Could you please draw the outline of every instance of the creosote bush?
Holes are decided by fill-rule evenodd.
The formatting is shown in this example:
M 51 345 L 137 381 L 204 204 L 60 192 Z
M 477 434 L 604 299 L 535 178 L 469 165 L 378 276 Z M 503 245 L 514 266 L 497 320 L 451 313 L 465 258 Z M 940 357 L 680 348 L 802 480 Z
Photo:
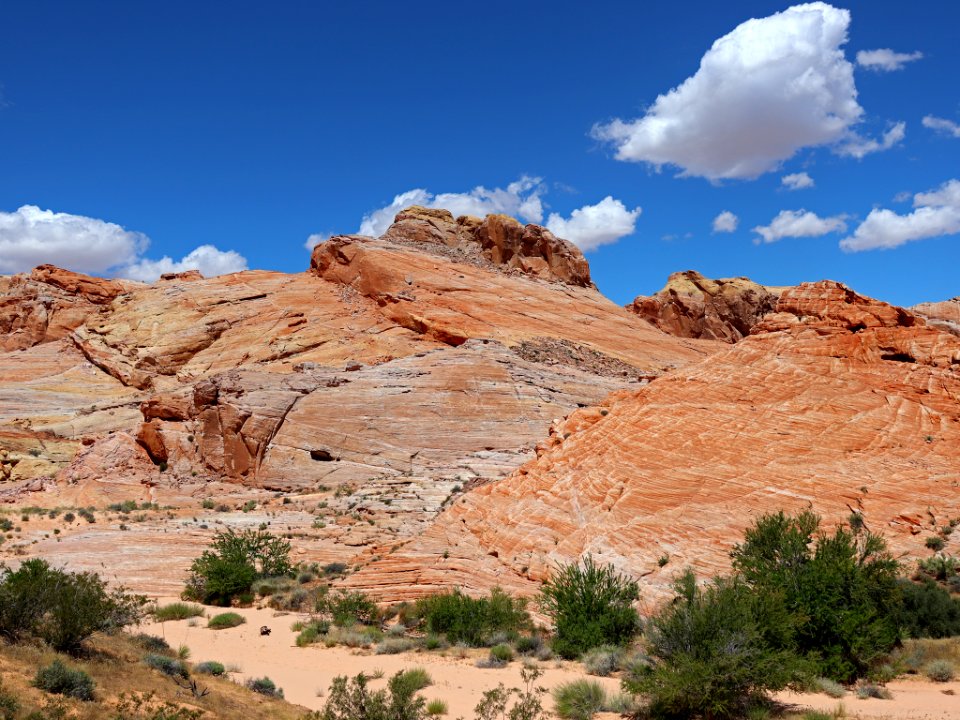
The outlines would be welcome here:
M 270 697 L 284 698 L 283 690 L 277 687 L 275 683 L 267 676 L 260 678 L 250 678 L 245 682 L 246 687 L 256 693 Z
M 552 619 L 555 629 L 552 645 L 553 651 L 562 657 L 572 659 L 593 648 L 605 645 L 626 645 L 640 630 L 640 620 L 632 604 L 639 598 L 639 588 L 634 580 L 617 572 L 612 565 L 600 566 L 588 555 L 581 562 L 560 566 L 543 585 L 539 599 L 540 609 Z
M 463 642 L 474 647 L 482 646 L 488 637 L 496 633 L 504 633 L 506 637 L 516 637 L 520 631 L 530 627 L 530 617 L 526 610 L 526 600 L 514 598 L 499 588 L 494 588 L 488 597 L 472 598 L 456 590 L 427 597 L 417 601 L 415 613 L 422 618 L 428 633 L 445 635 L 450 643 Z
M 57 658 L 49 665 L 38 670 L 34 683 L 36 687 L 49 693 L 62 695 L 85 701 L 90 701 L 94 699 L 94 681 L 87 673 L 79 669 L 69 667 Z
M 232 628 L 240 625 L 246 623 L 246 618 L 238 613 L 231 612 L 227 612 L 216 615 L 209 620 L 208 627 L 215 630 Z

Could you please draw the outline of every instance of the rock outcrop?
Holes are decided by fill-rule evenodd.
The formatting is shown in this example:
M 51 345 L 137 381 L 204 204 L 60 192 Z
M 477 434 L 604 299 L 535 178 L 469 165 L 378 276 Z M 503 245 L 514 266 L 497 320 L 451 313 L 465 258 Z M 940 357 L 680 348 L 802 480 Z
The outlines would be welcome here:
M 827 527 L 857 511 L 870 529 L 885 534 L 896 554 L 925 555 L 924 539 L 960 512 L 960 341 L 908 311 L 866 298 L 834 282 L 819 282 L 784 290 L 775 308 L 743 339 L 725 350 L 636 389 L 618 391 L 596 406 L 577 410 L 554 425 L 535 458 L 504 480 L 475 489 L 450 506 L 423 535 L 366 567 L 349 581 L 386 599 L 408 598 L 451 586 L 480 591 L 496 585 L 531 594 L 556 564 L 589 553 L 639 578 L 647 600 L 667 595 L 671 579 L 687 565 L 705 574 L 727 571 L 729 549 L 760 513 L 811 507 L 823 515 Z M 958 542 L 949 538 L 948 551 Z
M 671 274 L 665 287 L 652 296 L 639 296 L 626 308 L 664 331 L 678 337 L 710 339 L 733 343 L 748 335 L 755 324 L 765 315 L 774 310 L 778 296 L 783 288 L 760 285 L 746 278 L 735 278 L 710 280 L 694 270 Z
M 960 296 L 950 300 L 919 304 L 911 308 L 912 311 L 926 319 L 929 325 L 953 334 L 960 337 Z

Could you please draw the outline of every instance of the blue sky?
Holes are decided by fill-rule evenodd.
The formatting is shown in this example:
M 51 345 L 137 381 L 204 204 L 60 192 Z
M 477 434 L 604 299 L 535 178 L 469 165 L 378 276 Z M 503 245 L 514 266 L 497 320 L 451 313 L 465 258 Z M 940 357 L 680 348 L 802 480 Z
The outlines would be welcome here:
M 775 286 L 831 277 L 870 295 L 904 305 L 960 295 L 957 273 L 960 200 L 960 163 L 960 91 L 952 80 L 960 63 L 960 4 L 860 2 L 818 6 L 813 26 L 809 14 L 768 19 L 791 5 L 771 2 L 609 3 L 315 3 L 57 2 L 5 0 L 0 16 L 4 30 L 0 51 L 0 273 L 48 261 L 102 274 L 150 275 L 165 255 L 175 264 L 200 246 L 213 245 L 221 252 L 191 255 L 211 272 L 238 265 L 298 272 L 309 265 L 308 236 L 358 231 L 365 216 L 391 205 L 396 195 L 422 188 L 433 195 L 499 188 L 533 177 L 517 198 L 538 198 L 543 222 L 569 229 L 586 248 L 633 225 L 633 232 L 586 252 L 601 291 L 620 303 L 661 288 L 670 272 L 694 268 L 713 278 L 743 275 Z M 715 40 L 731 38 L 678 98 L 656 100 L 694 76 Z M 715 232 L 711 224 L 723 210 L 738 216 L 734 232 Z M 804 172 L 814 187 L 788 191 L 781 178 Z M 857 64 L 857 52 L 880 49 L 902 54 L 873 56 L 873 65 Z M 599 206 L 609 195 L 608 213 L 572 215 L 578 209 Z M 736 28 L 751 18 L 761 19 L 752 32 Z M 758 226 L 768 227 L 772 242 L 759 242 Z M 826 36 L 846 31 L 846 43 Z M 664 123 L 673 136 L 657 135 Z

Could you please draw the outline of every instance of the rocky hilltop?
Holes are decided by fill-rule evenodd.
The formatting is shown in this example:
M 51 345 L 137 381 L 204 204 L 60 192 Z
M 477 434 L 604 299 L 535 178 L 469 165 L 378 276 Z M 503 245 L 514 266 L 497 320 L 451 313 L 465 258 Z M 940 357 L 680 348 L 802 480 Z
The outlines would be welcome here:
M 578 410 L 554 425 L 533 459 L 507 478 L 468 493 L 440 515 L 429 531 L 353 576 L 350 582 L 387 598 L 411 597 L 449 584 L 477 590 L 497 583 L 519 592 L 533 592 L 554 565 L 589 553 L 641 578 L 646 598 L 664 594 L 677 571 L 689 565 L 706 574 L 726 569 L 730 547 L 759 513 L 813 507 L 830 525 L 857 513 L 870 529 L 884 533 L 897 553 L 920 555 L 926 537 L 960 512 L 960 341 L 911 312 L 864 297 L 835 282 L 817 282 L 783 290 L 774 308 L 737 344 L 639 388 L 616 391 L 598 405 Z
M 579 408 L 597 405 L 611 392 L 637 386 L 707 356 L 720 345 L 669 336 L 603 297 L 593 286 L 582 253 L 543 228 L 500 216 L 454 218 L 447 212 L 414 207 L 402 212 L 383 237 L 337 236 L 315 247 L 308 272 L 293 275 L 255 271 L 206 279 L 195 273 L 167 276 L 151 286 L 90 278 L 45 266 L 26 276 L 3 278 L 0 332 L 0 500 L 45 506 L 72 504 L 101 506 L 128 499 L 159 502 L 196 511 L 202 498 L 252 497 L 261 509 L 281 502 L 273 493 L 288 493 L 283 519 L 312 557 L 344 558 L 344 547 L 362 548 L 411 536 L 462 491 L 503 477 L 531 458 L 552 423 Z M 96 565 L 121 544 L 134 572 L 118 565 L 122 579 L 148 589 L 172 590 L 180 577 L 162 568 L 188 559 L 207 535 L 198 524 L 172 520 L 120 528 L 115 524 L 53 538 L 26 534 L 18 551 L 42 554 L 81 566 Z M 259 509 L 241 521 L 265 521 Z M 326 508 L 323 523 L 315 515 L 318 504 Z

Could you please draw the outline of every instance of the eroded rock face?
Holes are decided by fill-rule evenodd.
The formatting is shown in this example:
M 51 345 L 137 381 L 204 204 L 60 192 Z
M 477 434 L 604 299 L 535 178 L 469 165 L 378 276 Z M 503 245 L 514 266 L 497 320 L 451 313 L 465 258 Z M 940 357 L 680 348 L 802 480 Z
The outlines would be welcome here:
M 23 349 L 63 338 L 80 325 L 92 314 L 121 294 L 138 285 L 132 282 L 105 280 L 67 271 L 50 265 L 43 265 L 34 269 L 31 273 L 11 276 L 0 276 L 0 352 Z
M 470 492 L 438 517 L 430 529 L 401 549 L 367 566 L 349 581 L 386 599 L 408 598 L 451 586 L 481 591 L 497 585 L 532 594 L 556 562 L 572 561 L 587 552 L 641 579 L 645 599 L 667 596 L 672 578 L 688 564 L 704 575 L 728 570 L 728 551 L 761 513 L 812 507 L 829 527 L 858 511 L 870 529 L 885 534 L 895 553 L 924 555 L 923 538 L 960 511 L 960 339 L 929 325 L 912 313 L 859 295 L 837 283 L 823 281 L 784 290 L 775 309 L 741 341 L 703 361 L 678 370 L 642 388 L 614 393 L 598 406 L 578 410 L 555 424 L 535 459 L 505 479 Z
M 746 278 L 735 278 L 710 280 L 694 270 L 671 274 L 664 288 L 651 297 L 639 296 L 626 308 L 666 332 L 678 337 L 712 339 L 730 343 L 735 342 L 750 334 L 751 328 L 766 314 L 773 311 L 782 288 L 771 288 L 760 285 Z
M 919 304 L 911 308 L 912 311 L 926 319 L 929 325 L 933 326 L 960 337 L 960 297 L 945 301 Z

